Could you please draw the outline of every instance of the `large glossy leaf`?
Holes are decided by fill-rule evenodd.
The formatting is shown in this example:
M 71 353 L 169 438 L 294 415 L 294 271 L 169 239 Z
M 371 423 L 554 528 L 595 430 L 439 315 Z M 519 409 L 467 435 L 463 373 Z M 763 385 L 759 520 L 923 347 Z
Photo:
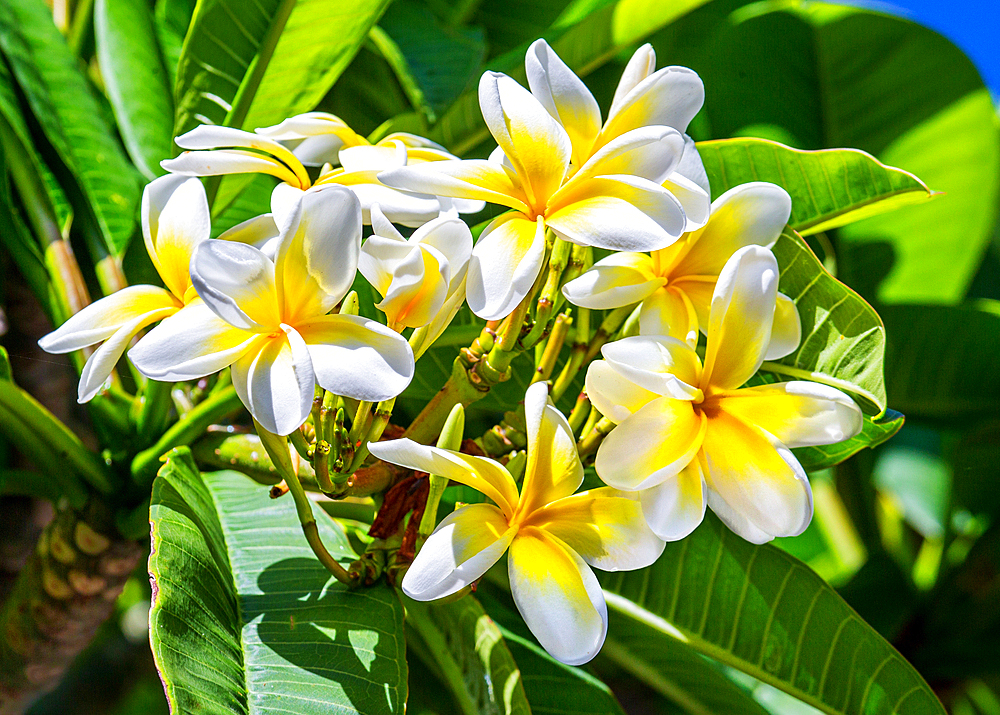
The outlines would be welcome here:
M 97 0 L 94 11 L 96 48 L 105 86 L 130 157 L 146 178 L 150 180 L 163 173 L 158 163 L 172 155 L 173 104 L 168 78 L 158 46 L 151 9 L 147 0 Z
M 863 9 L 823 3 L 748 3 L 744 0 L 717 0 L 650 38 L 661 60 L 692 67 L 706 82 L 707 102 L 693 129 L 697 139 L 762 136 L 805 149 L 852 147 L 867 151 L 886 164 L 910 171 L 935 190 L 945 193 L 933 201 L 854 224 L 841 230 L 840 275 L 867 294 L 891 302 L 954 302 L 963 295 L 992 236 L 1000 192 L 1000 134 L 995 107 L 973 64 L 959 49 L 937 33 L 906 20 Z
M 643 40 L 646 36 L 707 2 L 707 0 L 680 0 L 668 3 L 657 0 L 619 0 L 603 5 L 575 24 L 554 28 L 543 35 L 565 62 L 579 74 L 585 75 L 603 64 L 620 51 Z M 473 90 L 462 95 L 434 127 L 432 136 L 459 154 L 465 154 L 490 137 L 480 114 L 477 91 Z M 524 47 L 519 47 L 488 63 L 489 69 L 506 72 L 526 85 L 524 70 Z
M 826 582 L 793 557 L 771 545 L 754 546 L 736 536 L 711 514 L 689 538 L 669 544 L 655 565 L 640 571 L 601 575 L 610 610 L 674 638 L 701 653 L 774 686 L 827 713 L 856 715 L 894 712 L 903 715 L 943 715 L 945 711 L 919 673 L 851 609 Z
M 779 290 L 796 302 L 802 326 L 802 341 L 797 351 L 779 361 L 763 363 L 762 370 L 779 374 L 787 378 L 811 380 L 831 385 L 849 393 L 859 401 L 866 412 L 877 415 L 887 407 L 883 370 L 886 331 L 876 311 L 855 292 L 832 276 L 823 266 L 800 236 L 786 228 L 772 249 L 780 267 Z
M 406 601 L 406 622 L 417 642 L 413 650 L 450 690 L 463 715 L 529 715 L 532 711 L 527 700 L 522 682 L 522 673 L 510 652 L 501 631 L 474 597 L 467 596 L 451 603 Z
M 935 418 L 952 418 L 972 415 L 997 414 L 1000 410 L 1000 372 L 996 369 L 1000 340 L 1000 301 L 981 300 L 969 305 L 956 307 L 907 305 L 887 306 L 882 309 L 889 339 L 886 354 L 886 374 L 893 405 L 911 416 Z
M 387 585 L 347 591 L 319 564 L 304 540 L 291 499 L 270 500 L 266 490 L 235 471 L 199 474 L 187 448 L 174 450 L 153 484 L 151 511 L 152 545 L 149 567 L 152 580 L 151 645 L 173 713 L 330 713 L 401 713 L 407 693 L 402 604 Z M 322 537 L 336 559 L 354 557 L 342 529 L 317 508 L 316 515 Z
M 90 88 L 76 58 L 53 23 L 51 13 L 43 0 L 11 0 L 0 5 L 0 45 L 10 64 L 14 75 L 47 138 L 78 183 L 88 211 L 93 212 L 109 252 L 120 257 L 123 253 L 133 233 L 141 187 L 138 175 L 115 138 L 115 132 Z
M 734 186 L 753 181 L 765 181 L 781 185 L 792 196 L 792 213 L 788 225 L 804 236 L 834 228 L 905 205 L 921 202 L 931 197 L 931 191 L 913 174 L 883 164 L 866 152 L 850 149 L 802 151 L 768 140 L 752 138 L 735 138 L 698 143 L 698 151 L 703 161 L 715 196 Z
M 177 68 L 183 44 L 196 4 L 196 0 L 157 0 L 155 6 L 155 28 L 171 89 L 175 86 Z

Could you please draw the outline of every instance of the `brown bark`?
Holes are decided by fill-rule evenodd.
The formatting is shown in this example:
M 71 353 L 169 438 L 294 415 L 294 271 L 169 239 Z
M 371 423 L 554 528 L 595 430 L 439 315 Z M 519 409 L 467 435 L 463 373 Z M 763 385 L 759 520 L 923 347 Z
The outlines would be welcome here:
M 122 539 L 114 528 L 109 510 L 95 500 L 81 510 L 60 509 L 42 534 L 35 551 L 22 571 L 13 591 L 0 612 L 0 715 L 13 715 L 24 712 L 34 699 L 55 687 L 76 656 L 89 644 L 98 628 L 109 616 L 128 577 L 138 563 L 143 551 L 138 542 Z

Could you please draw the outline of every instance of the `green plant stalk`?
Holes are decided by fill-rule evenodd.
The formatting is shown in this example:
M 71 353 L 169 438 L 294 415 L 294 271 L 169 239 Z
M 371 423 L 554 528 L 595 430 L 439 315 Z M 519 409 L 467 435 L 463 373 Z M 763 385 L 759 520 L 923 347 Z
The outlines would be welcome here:
M 437 512 L 440 500 L 449 482 L 448 478 L 438 475 L 430 474 L 429 479 L 429 488 L 425 508 L 418 529 L 418 550 L 423 541 L 432 533 L 437 523 Z M 440 448 L 456 451 L 460 449 L 464 433 L 465 420 L 464 409 L 461 404 L 454 406 L 450 412 L 436 444 Z
M 584 435 L 578 444 L 578 451 L 581 457 L 583 457 L 596 452 L 601 443 L 606 436 L 617 425 L 609 419 L 605 417 L 601 417 L 593 426 L 589 431 L 585 430 Z M 596 414 L 596 410 L 592 411 Z
M 212 395 L 196 406 L 170 427 L 153 446 L 139 453 L 132 461 L 131 472 L 133 480 L 145 489 L 149 486 L 159 468 L 160 457 L 174 447 L 189 445 L 201 436 L 209 426 L 218 422 L 231 413 L 241 408 L 242 404 L 234 388 L 230 386 L 223 390 Z
M 148 379 L 143 392 L 139 398 L 140 405 L 136 421 L 136 429 L 141 445 L 149 445 L 165 430 L 172 405 L 171 395 L 174 384 Z
M 566 338 L 569 329 L 572 324 L 572 320 L 567 313 L 562 313 L 557 316 L 545 345 L 540 361 L 532 378 L 532 383 L 548 380 L 553 372 L 555 365 Z
M 191 445 L 192 453 L 200 466 L 218 469 L 233 469 L 241 472 L 261 484 L 273 485 L 281 481 L 281 477 L 257 436 L 253 434 L 228 434 L 224 432 L 209 432 Z M 297 475 L 304 488 L 314 491 L 320 491 L 311 465 L 305 460 L 299 460 Z
M 289 440 L 300 456 L 304 459 L 309 460 L 310 458 L 309 453 L 311 445 L 308 443 L 301 427 L 293 431 L 289 436 Z
M 85 447 L 75 434 L 30 395 L 11 382 L 0 381 L 0 405 L 14 415 L 26 429 L 41 439 L 58 461 L 62 463 L 62 471 L 68 467 L 79 475 L 90 487 L 103 494 L 110 494 L 115 491 L 115 486 L 111 475 L 99 457 Z
M 603 346 L 619 329 L 634 310 L 635 304 L 615 309 L 606 315 L 590 343 L 584 356 L 583 363 L 588 363 L 595 358 Z
M 575 321 L 576 336 L 571 349 L 569 358 L 560 373 L 554 384 L 550 393 L 554 402 L 559 400 L 565 393 L 583 365 L 591 337 L 590 332 L 590 309 L 579 308 Z
M 548 324 L 552 314 L 557 307 L 562 297 L 560 289 L 563 283 L 562 277 L 568 263 L 572 244 L 554 237 L 544 284 L 537 302 L 534 325 L 525 337 L 521 339 L 522 346 L 526 349 L 531 348 L 543 338 L 548 328 Z
M 568 422 L 574 435 L 580 435 L 582 427 L 591 410 L 591 406 L 589 398 L 585 391 L 581 391 L 568 417 Z
M 438 393 L 432 398 L 407 429 L 403 436 L 422 444 L 428 444 L 438 436 L 451 410 L 457 404 L 467 407 L 486 396 L 491 386 L 472 379 L 469 371 L 461 356 L 454 360 L 450 377 Z
M 322 491 L 326 493 L 335 493 L 336 487 L 332 481 L 330 475 L 329 460 L 331 449 L 330 444 L 324 440 L 320 440 L 315 443 L 313 451 L 313 465 L 315 472 L 317 483 Z
M 348 573 L 332 556 L 323 543 L 318 531 L 311 503 L 292 465 L 286 438 L 275 435 L 264 429 L 254 419 L 254 425 L 264 447 L 289 489 L 294 501 L 298 518 L 307 541 L 320 563 L 342 583 L 351 587 L 357 583 Z
M 330 392 L 325 391 L 320 410 L 320 422 L 316 427 L 316 440 L 324 440 L 332 445 L 334 441 L 335 425 L 335 418 L 337 407 L 337 396 Z

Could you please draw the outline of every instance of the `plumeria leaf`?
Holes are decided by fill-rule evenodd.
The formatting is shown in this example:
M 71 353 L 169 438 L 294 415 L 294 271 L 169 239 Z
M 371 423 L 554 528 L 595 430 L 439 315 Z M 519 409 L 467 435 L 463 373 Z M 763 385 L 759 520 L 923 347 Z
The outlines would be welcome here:
M 830 274 L 800 236 L 787 228 L 772 249 L 780 267 L 779 291 L 796 302 L 802 326 L 802 339 L 799 349 L 790 355 L 777 361 L 763 363 L 761 370 L 781 375 L 785 379 L 810 380 L 830 385 L 851 394 L 867 414 L 880 414 L 886 407 L 886 394 L 883 371 L 885 344 L 885 329 L 876 311 L 855 292 Z
M 830 715 L 873 715 L 878 712 L 905 715 L 944 715 L 945 711 L 928 685 L 895 649 L 857 615 L 825 581 L 792 556 L 771 545 L 754 546 L 731 532 L 711 513 L 697 530 L 684 540 L 669 544 L 655 565 L 640 571 L 601 575 L 610 611 L 673 637 L 691 649 L 775 687 Z
M 84 204 L 81 208 L 93 212 L 107 251 L 117 256 L 123 255 L 136 227 L 137 210 L 141 191 L 139 174 L 127 159 L 104 110 L 92 92 L 76 58 L 53 23 L 51 12 L 44 2 L 33 0 L 11 0 L 0 13 L 0 43 L 14 75 L 46 137 L 67 167 L 77 179 Z
M 756 181 L 765 181 L 782 186 L 792 197 L 792 213 L 788 225 L 804 236 L 828 230 L 902 206 L 927 200 L 933 193 L 913 174 L 883 164 L 867 153 L 853 149 L 801 151 L 770 140 L 751 138 L 735 138 L 726 140 L 702 142 L 697 145 L 707 173 L 714 198 L 736 185 Z
M 154 13 L 156 34 L 158 39 L 165 68 L 168 74 L 170 88 L 175 86 L 178 62 L 183 46 L 183 42 L 190 24 L 197 0 L 157 0 Z
M 336 582 L 317 560 L 304 540 L 291 499 L 270 500 L 266 490 L 235 471 L 200 474 L 187 448 L 173 450 L 154 483 L 151 503 L 152 547 L 149 568 L 154 589 L 150 617 L 152 650 L 173 712 L 218 713 L 280 711 L 302 713 L 401 713 L 405 702 L 407 673 L 403 632 L 403 609 L 396 594 L 384 584 L 352 592 Z M 355 558 L 343 530 L 320 510 L 314 510 L 321 536 L 332 555 L 340 561 Z
M 449 689 L 463 715 L 478 715 L 482 713 L 495 713 L 499 715 L 531 714 L 522 681 L 523 675 L 506 644 L 503 634 L 474 597 L 466 596 L 452 602 L 419 602 L 406 599 L 407 636 L 413 650 Z
M 996 357 L 1000 347 L 1000 302 L 984 299 L 968 305 L 955 307 L 912 305 L 889 306 L 882 308 L 889 339 L 886 357 L 886 377 L 894 406 L 915 417 L 950 418 L 994 414 L 1000 409 L 1000 375 L 996 369 Z
M 97 0 L 94 11 L 96 46 L 105 86 L 129 155 L 147 180 L 165 173 L 159 166 L 160 160 L 171 158 L 172 151 L 173 104 L 167 73 L 158 48 L 151 9 L 147 0 Z

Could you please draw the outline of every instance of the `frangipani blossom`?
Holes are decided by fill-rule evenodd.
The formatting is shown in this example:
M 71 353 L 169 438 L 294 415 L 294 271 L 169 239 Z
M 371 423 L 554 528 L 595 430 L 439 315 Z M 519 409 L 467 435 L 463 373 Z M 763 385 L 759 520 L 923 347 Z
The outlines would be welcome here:
M 601 350 L 605 359 L 591 364 L 586 377 L 587 394 L 599 411 L 617 424 L 599 447 L 595 466 L 603 481 L 617 488 L 640 491 L 644 514 L 651 528 L 663 539 L 674 540 L 687 535 L 701 522 L 707 504 L 733 531 L 749 541 L 760 544 L 778 536 L 795 536 L 804 530 L 812 517 L 812 496 L 807 476 L 789 448 L 837 443 L 858 434 L 862 426 L 862 413 L 846 394 L 822 384 L 796 381 L 741 388 L 761 366 L 770 339 L 777 290 L 778 264 L 767 248 L 749 246 L 739 249 L 723 268 L 713 295 L 704 364 L 690 346 L 673 338 L 638 336 L 608 344 Z
M 399 334 L 374 321 L 353 315 L 327 315 L 348 292 L 356 274 L 361 235 L 360 205 L 355 195 L 341 186 L 327 186 L 301 194 L 299 200 L 274 216 L 280 233 L 273 259 L 253 246 L 235 241 L 209 240 L 200 245 L 191 259 L 191 279 L 201 299 L 152 330 L 129 354 L 136 367 L 146 376 L 166 382 L 197 379 L 232 365 L 232 383 L 245 406 L 265 430 L 285 436 L 300 426 L 309 414 L 316 384 L 337 394 L 361 400 L 378 401 L 399 395 L 412 379 L 414 364 L 410 347 Z
M 400 168 L 378 174 L 381 182 L 411 191 L 498 203 L 515 210 L 493 220 L 481 234 L 470 263 L 467 297 L 472 312 L 489 321 L 506 317 L 527 294 L 543 266 L 546 228 L 569 242 L 614 250 L 640 251 L 662 249 L 676 240 L 685 229 L 686 217 L 678 199 L 659 183 L 675 169 L 684 151 L 684 139 L 677 130 L 663 126 L 646 126 L 616 137 L 596 153 L 570 177 L 571 141 L 566 131 L 529 92 L 505 74 L 485 72 L 479 86 L 480 105 L 487 125 L 499 145 L 492 160 L 435 162 Z
M 607 627 L 607 610 L 603 593 L 591 566 L 610 571 L 642 568 L 656 561 L 665 546 L 646 526 L 636 496 L 605 487 L 573 494 L 583 481 L 583 470 L 570 426 L 548 398 L 546 383 L 537 383 L 528 388 L 525 398 L 528 461 L 520 495 L 513 479 L 504 467 L 493 460 L 422 445 L 406 439 L 368 444 L 371 453 L 381 459 L 411 469 L 440 475 L 483 492 L 495 504 L 473 504 L 461 507 L 441 521 L 420 550 L 402 582 L 402 590 L 413 599 L 424 601 L 447 597 L 480 578 L 509 548 L 508 571 L 513 598 L 528 627 L 547 651 L 561 662 L 576 665 L 592 660 L 604 643 Z
M 704 225 L 709 216 L 710 196 L 708 178 L 693 140 L 685 134 L 688 125 L 704 103 L 704 86 L 698 75 L 688 68 L 674 66 L 655 71 L 656 57 L 652 46 L 646 43 L 634 53 L 619 82 L 606 122 L 602 125 L 600 107 L 587 87 L 542 38 L 530 45 L 526 55 L 525 65 L 530 91 L 566 130 L 572 142 L 572 165 L 578 168 L 609 142 L 634 129 L 654 125 L 671 126 L 683 134 L 684 149 L 682 158 L 662 183 L 678 198 L 685 211 L 688 232 Z
M 734 187 L 713 202 L 710 218 L 704 227 L 686 234 L 672 246 L 649 254 L 619 252 L 599 261 L 589 270 L 563 287 L 563 293 L 572 304 L 593 309 L 611 309 L 640 302 L 640 334 L 663 335 L 686 341 L 692 347 L 697 346 L 699 331 L 707 332 L 710 306 L 718 277 L 726 263 L 736 250 L 748 245 L 773 246 L 790 217 L 791 200 L 786 191 L 777 185 L 763 182 L 753 182 Z M 772 336 L 765 359 L 777 359 L 794 351 L 800 342 L 801 332 L 799 317 L 795 304 L 783 294 L 778 293 Z
M 205 192 L 200 181 L 180 176 L 163 176 L 148 184 L 144 190 L 141 207 L 141 220 L 146 249 L 167 289 L 146 285 L 129 286 L 95 302 L 71 317 L 57 329 L 38 341 L 44 351 L 57 354 L 70 352 L 104 342 L 85 362 L 78 389 L 78 402 L 87 402 L 99 392 L 132 339 L 144 328 L 176 313 L 197 298 L 188 274 L 190 259 L 195 247 L 210 237 L 210 214 Z
M 391 327 L 421 327 L 431 322 L 442 309 L 448 298 L 455 294 L 459 286 L 463 286 L 473 243 L 471 232 L 465 222 L 454 216 L 444 216 L 423 225 L 407 240 L 398 232 L 375 204 L 370 211 L 374 233 L 362 246 L 358 269 L 384 299 L 376 306 L 384 312 Z
M 410 226 L 418 226 L 436 217 L 443 211 L 481 211 L 482 203 L 456 205 L 450 200 L 440 201 L 437 197 L 392 189 L 381 184 L 376 177 L 379 172 L 407 165 L 413 152 L 413 162 L 455 158 L 438 148 L 422 147 L 408 148 L 402 136 L 387 137 L 374 147 L 348 129 L 340 134 L 356 137 L 336 152 L 341 168 L 327 170 L 313 183 L 303 163 L 294 153 L 277 141 L 265 135 L 226 127 L 202 125 L 175 139 L 177 145 L 189 150 L 175 158 L 161 162 L 162 167 L 174 173 L 192 176 L 205 176 L 241 173 L 265 173 L 276 177 L 289 187 L 303 192 L 315 185 L 338 184 L 347 186 L 359 196 L 366 224 L 370 222 L 369 210 L 372 203 L 379 203 L 384 213 L 397 223 Z M 332 131 L 344 123 L 325 121 Z M 406 140 L 416 144 L 419 138 L 405 134 Z

